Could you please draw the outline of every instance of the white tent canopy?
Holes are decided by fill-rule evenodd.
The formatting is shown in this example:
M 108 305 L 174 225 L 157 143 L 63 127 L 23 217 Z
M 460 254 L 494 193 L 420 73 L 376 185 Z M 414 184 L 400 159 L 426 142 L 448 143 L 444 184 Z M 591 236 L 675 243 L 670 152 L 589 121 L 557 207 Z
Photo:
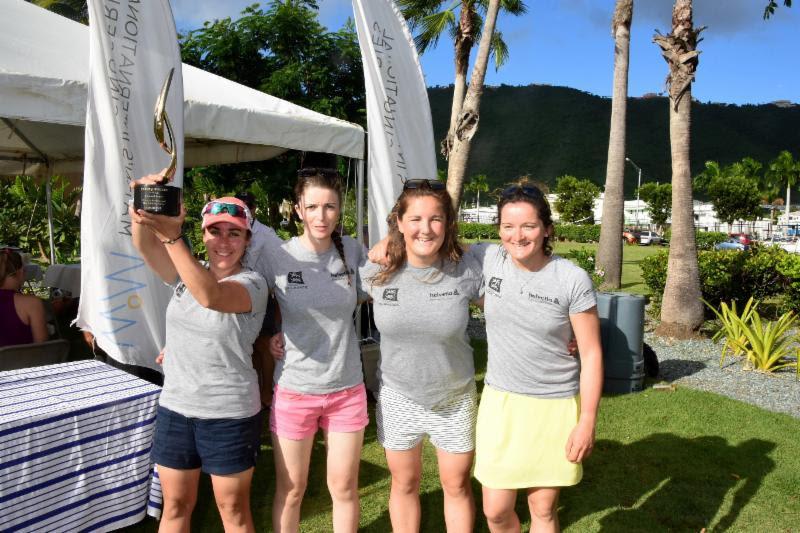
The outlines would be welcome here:
M 0 148 L 0 175 L 29 174 L 81 174 L 83 169 L 84 141 L 88 70 L 88 28 L 22 0 L 0 0 Z M 187 167 L 268 159 L 290 149 L 330 153 L 357 159 L 364 158 L 364 131 L 360 126 L 320 114 L 184 64 L 185 163 Z

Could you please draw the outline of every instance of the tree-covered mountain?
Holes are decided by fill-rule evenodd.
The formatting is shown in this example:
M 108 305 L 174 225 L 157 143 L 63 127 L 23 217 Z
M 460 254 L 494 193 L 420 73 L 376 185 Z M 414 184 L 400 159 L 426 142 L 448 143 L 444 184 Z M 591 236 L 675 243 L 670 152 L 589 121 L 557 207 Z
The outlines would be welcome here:
M 534 85 L 519 87 L 502 85 L 497 87 L 487 87 L 482 100 L 480 126 L 475 138 L 467 175 L 487 174 L 491 189 L 524 175 L 554 186 L 556 177 L 566 174 L 589 179 L 602 186 L 605 179 L 611 99 L 564 87 Z M 725 165 L 749 156 L 767 165 L 782 149 L 800 153 L 800 106 L 767 104 L 743 106 L 694 102 L 692 112 L 692 175 L 702 172 L 706 160 L 714 160 Z M 628 98 L 627 156 L 643 169 L 642 181 L 669 181 L 671 177 L 667 97 Z M 436 140 L 442 140 L 448 126 L 452 87 L 428 88 Z M 632 197 L 637 178 L 635 170 L 627 164 L 625 183 L 626 197 Z M 440 155 L 439 168 L 447 168 Z

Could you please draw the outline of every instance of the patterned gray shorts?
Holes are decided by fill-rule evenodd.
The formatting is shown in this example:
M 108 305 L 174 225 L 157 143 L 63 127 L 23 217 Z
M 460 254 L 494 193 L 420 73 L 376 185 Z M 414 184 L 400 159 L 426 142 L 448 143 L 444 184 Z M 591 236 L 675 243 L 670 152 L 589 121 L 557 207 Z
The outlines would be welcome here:
M 475 449 L 475 428 L 477 412 L 477 394 L 475 390 L 455 396 L 450 401 L 431 408 L 425 407 L 385 386 L 380 389 L 377 402 L 376 415 L 378 440 L 383 447 L 390 450 L 401 451 L 414 449 L 427 434 L 433 446 L 449 453 L 465 453 Z

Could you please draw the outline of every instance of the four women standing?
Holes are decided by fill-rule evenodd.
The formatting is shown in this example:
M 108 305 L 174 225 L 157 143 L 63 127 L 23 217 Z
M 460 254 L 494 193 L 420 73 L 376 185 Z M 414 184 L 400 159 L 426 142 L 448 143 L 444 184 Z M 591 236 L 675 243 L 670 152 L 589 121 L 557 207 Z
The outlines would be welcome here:
M 337 173 L 321 169 L 303 169 L 295 189 L 296 210 L 304 225 L 303 235 L 275 245 L 267 255 L 267 283 L 278 299 L 283 320 L 283 335 L 274 337 L 273 352 L 283 354 L 275 368 L 275 392 L 270 417 L 277 481 L 273 510 L 274 531 L 298 531 L 314 436 L 322 428 L 328 452 L 327 479 L 333 503 L 334 531 L 356 531 L 359 519 L 358 470 L 365 426 L 368 420 L 359 351 L 352 318 L 361 290 L 373 298 L 375 321 L 382 336 L 381 385 L 376 412 L 379 436 L 392 477 L 389 507 L 394 532 L 420 530 L 419 488 L 422 471 L 422 441 L 426 434 L 436 448 L 448 532 L 473 530 L 474 504 L 469 477 L 475 448 L 476 395 L 472 351 L 466 333 L 469 303 L 479 301 L 485 290 L 489 364 L 478 423 L 476 476 L 484 486 L 484 510 L 492 531 L 519 531 L 519 521 L 513 510 L 518 488 L 527 491 L 534 529 L 558 530 L 555 511 L 560 487 L 580 481 L 580 462 L 591 450 L 602 381 L 599 329 L 592 283 L 583 271 L 552 254 L 548 241 L 553 231 L 549 208 L 539 189 L 514 186 L 503 193 L 499 208 L 502 246 L 474 246 L 466 255 L 458 244 L 456 215 L 442 183 L 429 180 L 409 180 L 392 213 L 386 265 L 366 264 L 364 247 L 337 232 L 341 210 L 341 189 Z M 235 283 L 219 283 L 241 271 L 228 265 L 241 259 L 246 242 L 221 254 L 210 243 L 211 277 L 202 275 L 175 245 L 180 226 L 139 212 L 133 220 L 154 230 L 147 241 L 140 230 L 133 235 L 149 265 L 167 281 L 179 279 L 202 305 L 220 313 L 262 313 L 262 296 L 251 294 L 261 276 L 240 276 Z M 176 473 L 172 484 L 170 462 L 154 451 L 166 470 L 165 503 L 172 487 L 196 486 L 196 474 Z M 224 304 L 205 293 L 220 295 L 219 284 L 236 291 L 238 304 Z M 187 354 L 175 353 L 165 359 L 177 369 L 191 360 Z M 574 333 L 582 355 L 579 362 L 565 348 Z M 232 344 L 253 346 L 250 338 Z M 177 372 L 165 364 L 165 374 Z

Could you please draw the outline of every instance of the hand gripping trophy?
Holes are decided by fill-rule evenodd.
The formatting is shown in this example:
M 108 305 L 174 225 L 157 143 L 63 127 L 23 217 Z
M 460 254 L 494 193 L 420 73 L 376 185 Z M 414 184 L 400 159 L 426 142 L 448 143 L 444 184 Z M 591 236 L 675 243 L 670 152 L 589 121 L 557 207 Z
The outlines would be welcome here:
M 134 209 L 142 209 L 151 213 L 177 217 L 180 211 L 181 188 L 167 185 L 173 178 L 177 168 L 177 151 L 172 126 L 166 111 L 167 97 L 175 69 L 172 67 L 165 81 L 156 102 L 154 113 L 154 131 L 155 137 L 161 147 L 171 158 L 169 165 L 164 171 L 162 180 L 159 184 L 145 185 L 138 184 L 134 186 Z

